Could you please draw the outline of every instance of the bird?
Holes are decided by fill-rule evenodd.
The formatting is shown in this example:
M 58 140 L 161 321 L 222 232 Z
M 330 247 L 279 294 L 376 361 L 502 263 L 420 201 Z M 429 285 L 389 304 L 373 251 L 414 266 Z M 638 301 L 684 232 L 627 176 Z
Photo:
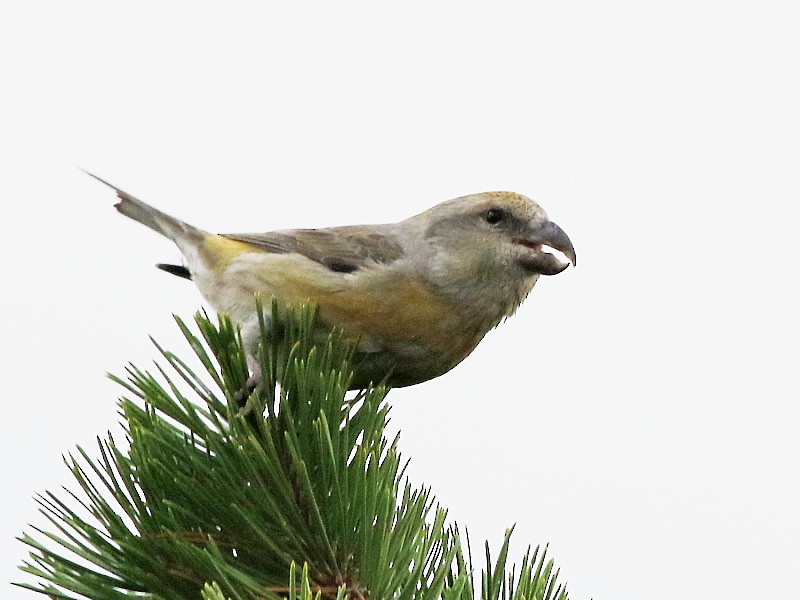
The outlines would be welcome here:
M 499 191 L 478 193 L 449 200 L 397 223 L 269 231 L 265 233 L 217 234 L 194 227 L 151 206 L 88 171 L 89 175 L 113 189 L 119 200 L 115 207 L 119 212 L 173 241 L 183 256 L 184 264 L 158 264 L 162 270 L 193 281 L 208 304 L 217 312 L 227 314 L 239 327 L 253 377 L 258 378 L 256 353 L 261 334 L 255 298 L 274 299 L 289 306 L 313 303 L 318 312 L 318 327 L 322 335 L 336 327 L 356 341 L 350 389 L 360 389 L 382 382 L 393 388 L 418 384 L 445 374 L 467 358 L 490 330 L 515 313 L 541 276 L 553 276 L 576 264 L 576 252 L 570 239 L 536 202 L 516 192 Z

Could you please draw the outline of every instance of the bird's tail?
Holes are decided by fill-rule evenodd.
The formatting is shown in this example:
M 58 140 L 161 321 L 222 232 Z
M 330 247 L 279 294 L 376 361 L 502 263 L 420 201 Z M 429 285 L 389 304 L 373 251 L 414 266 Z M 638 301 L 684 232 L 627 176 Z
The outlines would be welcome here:
M 197 228 L 158 210 L 88 171 L 86 173 L 114 190 L 120 200 L 115 206 L 120 213 L 142 224 L 166 237 L 174 242 L 185 256 L 190 253 L 199 246 L 208 234 Z

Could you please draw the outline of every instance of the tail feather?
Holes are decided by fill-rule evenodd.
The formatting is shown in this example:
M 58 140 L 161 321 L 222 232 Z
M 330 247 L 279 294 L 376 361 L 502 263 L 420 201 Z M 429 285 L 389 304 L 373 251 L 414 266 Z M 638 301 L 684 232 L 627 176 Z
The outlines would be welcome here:
M 187 267 L 180 265 L 167 264 L 163 263 L 160 263 L 155 265 L 158 268 L 169 273 L 185 279 L 192 280 L 192 276 L 190 271 Z
M 205 232 L 158 210 L 90 172 L 84 171 L 89 175 L 114 190 L 120 200 L 115 206 L 120 213 L 142 224 L 175 242 L 185 255 L 188 248 L 199 244 L 206 236 Z

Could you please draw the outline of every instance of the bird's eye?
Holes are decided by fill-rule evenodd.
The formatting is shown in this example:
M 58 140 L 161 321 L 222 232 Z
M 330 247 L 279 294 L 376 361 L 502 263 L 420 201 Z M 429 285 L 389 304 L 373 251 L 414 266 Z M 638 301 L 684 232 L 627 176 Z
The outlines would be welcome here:
M 485 219 L 487 223 L 492 224 L 496 224 L 503 220 L 504 216 L 504 211 L 500 209 L 496 208 L 490 208 L 485 214 Z

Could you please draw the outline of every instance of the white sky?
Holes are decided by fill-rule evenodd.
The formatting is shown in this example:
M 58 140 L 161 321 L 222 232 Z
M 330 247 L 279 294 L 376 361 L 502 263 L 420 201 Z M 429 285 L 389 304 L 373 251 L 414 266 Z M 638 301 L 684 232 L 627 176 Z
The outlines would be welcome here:
M 800 7 L 795 1 L 559 1 L 494 3 L 407 1 L 391 9 L 366 3 L 235 3 L 5 2 L 0 5 L 0 191 L 4 333 L 2 447 L 2 581 L 24 579 L 16 569 L 27 550 L 12 538 L 39 522 L 31 495 L 71 482 L 59 456 L 117 427 L 116 388 L 103 373 L 121 373 L 127 361 L 146 367 L 156 355 L 147 335 L 186 355 L 170 313 L 190 317 L 201 301 L 192 285 L 153 269 L 153 263 L 179 259 L 173 246 L 112 210 L 113 195 L 75 168 L 82 165 L 172 214 L 215 231 L 246 231 L 400 220 L 445 199 L 477 191 L 511 189 L 535 198 L 571 236 L 579 254 L 579 268 L 541 281 L 518 315 L 491 334 L 465 363 L 438 381 L 391 393 L 393 422 L 413 480 L 428 483 L 475 542 L 498 543 L 505 527 L 517 522 L 515 561 L 528 543 L 548 543 L 574 598 L 631 599 L 799 597 L 800 479 L 797 256 L 800 249 Z M 3 587 L 3 598 L 32 598 L 34 594 Z

